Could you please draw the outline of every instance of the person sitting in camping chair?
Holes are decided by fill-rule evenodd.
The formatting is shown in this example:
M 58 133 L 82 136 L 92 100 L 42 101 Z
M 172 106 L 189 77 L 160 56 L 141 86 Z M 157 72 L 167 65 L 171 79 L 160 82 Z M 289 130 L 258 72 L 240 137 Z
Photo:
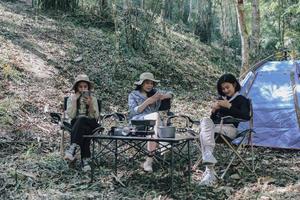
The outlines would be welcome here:
M 68 98 L 67 105 L 67 113 L 71 121 L 72 130 L 71 131 L 71 143 L 70 148 L 66 150 L 65 154 L 64 159 L 71 161 L 75 159 L 74 155 L 78 144 L 81 152 L 81 158 L 82 170 L 86 172 L 87 171 L 92 170 L 88 162 L 88 161 L 91 156 L 90 147 L 90 139 L 86 138 L 83 138 L 83 135 L 88 135 L 92 134 L 92 131 L 99 126 L 97 120 L 99 116 L 98 103 L 96 97 L 93 96 L 91 92 L 93 85 L 86 74 L 79 74 L 76 78 L 72 88 L 75 92 Z
M 223 74 L 219 79 L 217 83 L 217 91 L 220 96 L 212 105 L 211 115 L 210 118 L 202 118 L 200 127 L 201 125 L 200 137 L 202 156 L 203 162 L 206 166 L 206 169 L 200 182 L 200 185 L 213 185 L 217 180 L 215 171 L 214 170 L 214 166 L 217 162 L 213 154 L 214 149 L 215 145 L 215 133 L 220 131 L 221 126 L 220 125 L 221 117 L 228 116 L 232 116 L 232 117 L 246 120 L 250 120 L 250 110 L 247 98 L 239 94 L 241 87 L 234 75 L 230 74 Z M 222 134 L 223 134 L 232 139 L 236 137 L 238 133 L 237 126 L 238 128 L 238 123 L 228 123 L 227 124 L 225 120 L 222 129 Z
M 128 97 L 129 111 L 129 120 L 155 120 L 156 122 L 154 129 L 154 133 L 155 131 L 154 137 L 157 137 L 158 131 L 158 127 L 161 123 L 160 115 L 158 111 L 162 100 L 172 98 L 173 94 L 170 92 L 163 92 L 154 88 L 159 81 L 154 78 L 153 73 L 145 72 L 140 75 L 140 80 L 134 83 L 136 86 L 135 90 L 130 93 Z M 157 147 L 157 142 L 148 142 L 147 147 L 149 154 L 146 160 L 143 164 L 143 169 L 148 172 L 152 172 L 153 154 Z

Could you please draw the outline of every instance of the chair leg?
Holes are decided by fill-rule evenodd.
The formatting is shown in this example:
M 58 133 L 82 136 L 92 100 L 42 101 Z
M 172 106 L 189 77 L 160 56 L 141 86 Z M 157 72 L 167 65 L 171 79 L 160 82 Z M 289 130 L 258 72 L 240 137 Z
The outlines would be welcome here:
M 62 130 L 61 135 L 60 151 L 61 156 L 63 157 L 64 155 L 64 130 Z
M 197 160 L 194 165 L 193 164 L 192 170 L 196 170 L 199 165 L 200 165 L 202 160 L 202 156 L 200 154 Z M 200 142 L 197 138 L 195 141 L 196 141 L 196 144 L 199 150 L 199 152 L 202 152 Z
M 224 141 L 231 149 L 234 153 L 240 160 L 245 166 L 248 170 L 256 175 L 255 173 L 248 165 L 245 161 L 240 155 L 237 151 L 237 150 L 232 147 L 231 145 L 226 139 L 223 135 L 220 135 L 220 136 Z M 230 164 L 231 166 L 231 163 Z

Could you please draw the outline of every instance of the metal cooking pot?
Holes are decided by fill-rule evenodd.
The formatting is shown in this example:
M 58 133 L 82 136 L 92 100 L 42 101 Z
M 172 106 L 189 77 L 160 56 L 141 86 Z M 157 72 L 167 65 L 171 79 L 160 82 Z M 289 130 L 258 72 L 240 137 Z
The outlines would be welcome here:
M 129 130 L 127 127 L 120 126 L 118 127 L 113 126 L 112 128 L 111 126 L 111 135 L 118 136 L 127 136 L 129 133 L 128 129 Z
M 162 138 L 175 138 L 175 136 L 176 128 L 173 126 L 159 126 L 158 129 L 159 129 L 158 134 L 159 137 Z

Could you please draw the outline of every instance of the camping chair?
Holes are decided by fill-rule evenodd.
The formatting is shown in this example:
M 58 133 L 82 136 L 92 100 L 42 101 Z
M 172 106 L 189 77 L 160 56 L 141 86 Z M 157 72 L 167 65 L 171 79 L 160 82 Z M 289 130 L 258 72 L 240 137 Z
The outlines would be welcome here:
M 229 162 L 225 169 L 223 173 L 221 174 L 220 179 L 223 179 L 232 164 L 236 157 L 237 158 L 238 158 L 242 164 L 244 164 L 247 169 L 256 176 L 255 170 L 254 157 L 253 145 L 252 141 L 252 137 L 255 132 L 253 129 L 253 111 L 252 104 L 250 99 L 248 99 L 249 100 L 248 102 L 250 110 L 250 120 L 246 120 L 230 117 L 232 116 L 225 116 L 221 118 L 221 123 L 220 121 L 221 128 L 219 133 L 215 133 L 215 139 L 216 143 L 223 144 L 224 144 L 229 147 L 229 149 L 233 152 L 224 160 L 229 161 Z M 227 122 L 225 123 L 247 122 L 249 123 L 248 127 L 237 134 L 236 138 L 232 139 L 223 134 L 222 133 L 222 127 L 224 123 L 225 120 Z M 245 160 L 241 155 L 242 151 L 245 150 L 245 145 L 250 146 L 251 150 L 251 167 L 247 164 Z M 201 162 L 202 158 L 201 154 L 200 154 L 198 159 L 195 163 L 192 168 L 195 170 Z M 200 140 L 196 140 L 198 148 L 201 152 Z M 199 120 L 199 124 L 200 126 L 200 122 Z
M 253 113 L 252 104 L 250 99 L 248 99 L 248 102 L 250 110 L 250 120 L 246 120 L 230 117 L 232 116 L 225 116 L 221 118 L 220 127 L 220 132 L 216 133 L 215 134 L 215 139 L 216 143 L 222 143 L 226 145 L 233 152 L 226 158 L 226 162 L 229 161 L 229 162 L 224 171 L 220 177 L 222 180 L 229 169 L 236 157 L 251 173 L 253 173 L 256 177 L 254 162 L 254 158 L 253 143 L 252 139 L 253 133 L 255 133 L 253 129 Z M 225 123 L 247 122 L 249 123 L 248 127 L 237 134 L 236 138 L 232 139 L 223 134 L 222 133 L 222 128 L 225 121 L 227 122 Z M 241 154 L 244 149 L 245 151 L 245 145 L 250 146 L 251 152 L 251 165 L 248 165 L 250 164 L 245 161 L 247 160 L 243 158 Z
M 71 133 L 72 127 L 69 118 L 68 118 L 66 113 L 67 107 L 67 102 L 69 97 L 64 97 L 63 107 L 63 111 L 61 115 L 61 113 L 53 113 L 55 112 L 50 113 L 51 118 L 51 122 L 60 125 L 61 133 L 60 148 L 60 152 L 61 156 L 64 156 L 64 147 L 65 131 Z M 103 128 L 100 126 L 94 130 L 93 129 L 93 133 L 100 132 L 98 131 L 103 131 Z M 101 101 L 99 100 L 97 100 L 98 104 L 99 112 L 100 114 L 101 108 Z

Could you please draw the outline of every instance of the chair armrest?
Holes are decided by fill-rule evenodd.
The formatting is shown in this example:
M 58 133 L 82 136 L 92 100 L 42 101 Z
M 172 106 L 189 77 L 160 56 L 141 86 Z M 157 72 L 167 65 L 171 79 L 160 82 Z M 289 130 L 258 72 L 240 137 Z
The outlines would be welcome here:
M 189 117 L 189 116 L 181 114 L 177 115 L 175 115 L 169 116 L 167 120 L 167 124 L 168 126 L 171 125 L 171 119 L 174 118 L 184 118 L 186 121 L 186 127 L 190 127 L 190 129 L 193 124 L 198 125 L 200 125 L 201 121 L 199 120 L 194 120 Z
M 65 121 L 63 121 L 61 127 L 61 128 L 70 132 L 71 132 L 72 128 L 71 124 L 69 122 Z
M 126 114 L 121 113 L 117 112 L 113 112 L 115 113 L 106 114 L 102 115 L 101 118 L 101 125 L 103 121 L 108 118 L 112 117 L 120 122 L 124 122 L 127 123 L 127 119 Z
M 51 122 L 57 124 L 59 124 L 61 120 L 62 114 L 60 113 L 56 113 L 53 112 L 49 113 L 51 118 Z
M 226 121 L 226 123 L 233 123 L 246 122 L 250 120 L 248 120 L 237 118 L 235 118 L 231 116 L 225 116 L 220 118 L 224 121 Z

